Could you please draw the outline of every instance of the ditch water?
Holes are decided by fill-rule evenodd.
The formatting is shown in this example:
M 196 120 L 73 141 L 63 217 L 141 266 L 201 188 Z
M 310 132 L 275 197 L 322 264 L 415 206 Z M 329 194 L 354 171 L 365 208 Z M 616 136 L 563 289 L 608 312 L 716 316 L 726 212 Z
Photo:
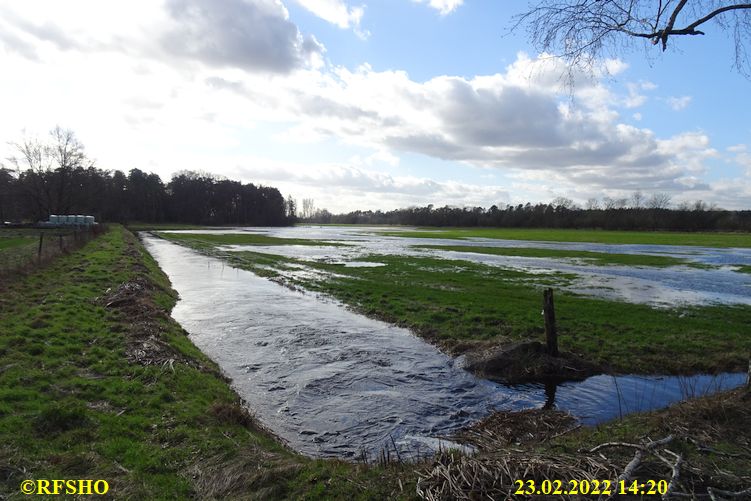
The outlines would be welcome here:
M 435 451 L 442 438 L 496 410 L 526 409 L 551 404 L 552 390 L 541 385 L 506 386 L 479 379 L 463 370 L 459 363 L 404 329 L 358 315 L 339 303 L 308 293 L 297 292 L 162 239 L 144 236 L 144 243 L 181 295 L 172 316 L 188 331 L 193 342 L 219 365 L 262 423 L 296 450 L 314 457 L 376 458 L 382 449 L 397 450 L 402 459 L 415 457 Z M 679 400 L 737 386 L 744 382 L 744 374 L 726 374 L 718 376 L 673 377 L 597 376 L 578 383 L 566 383 L 555 388 L 555 407 L 572 413 L 587 424 L 599 423 L 632 412 L 662 407 Z

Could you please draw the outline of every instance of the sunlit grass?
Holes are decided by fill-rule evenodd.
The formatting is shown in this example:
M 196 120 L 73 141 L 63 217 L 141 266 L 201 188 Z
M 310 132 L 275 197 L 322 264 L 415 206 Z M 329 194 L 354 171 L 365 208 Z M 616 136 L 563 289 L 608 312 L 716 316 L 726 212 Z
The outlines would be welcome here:
M 542 229 L 538 228 L 528 229 L 504 228 L 450 228 L 440 229 L 432 227 L 409 231 L 385 231 L 380 234 L 391 236 L 414 238 L 436 238 L 459 239 L 475 237 L 498 239 L 563 242 L 583 242 L 613 244 L 637 244 L 721 247 L 735 247 L 746 248 L 751 247 L 751 234 L 747 233 L 695 232 L 697 233 L 681 232 L 615 231 L 575 229 Z

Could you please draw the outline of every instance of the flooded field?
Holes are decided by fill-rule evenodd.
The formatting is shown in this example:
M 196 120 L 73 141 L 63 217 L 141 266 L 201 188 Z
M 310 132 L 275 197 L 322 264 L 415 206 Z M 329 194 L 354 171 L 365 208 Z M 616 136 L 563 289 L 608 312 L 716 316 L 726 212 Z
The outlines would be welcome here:
M 308 239 L 347 245 L 318 246 L 298 245 L 245 246 L 241 245 L 225 246 L 226 250 L 261 252 L 304 260 L 341 263 L 347 266 L 359 266 L 363 257 L 373 255 L 427 256 L 467 261 L 537 273 L 561 272 L 575 276 L 574 280 L 562 286 L 571 291 L 592 296 L 658 306 L 721 304 L 751 305 L 751 274 L 738 271 L 743 266 L 751 266 L 751 248 L 718 248 L 653 245 L 626 245 L 562 242 L 538 242 L 474 238 L 460 240 L 408 238 L 380 235 L 384 228 L 352 227 L 303 227 L 282 228 L 245 228 L 233 230 L 204 230 L 208 233 L 250 233 L 280 238 Z M 608 254 L 622 254 L 676 258 L 684 262 L 680 265 L 663 267 L 641 266 L 597 265 L 585 259 L 510 256 L 423 248 L 427 245 L 436 246 L 456 246 L 484 248 L 525 248 L 567 250 Z
M 461 361 L 450 358 L 406 330 L 358 315 L 339 303 L 314 294 L 297 292 L 165 240 L 146 236 L 143 241 L 168 276 L 181 297 L 172 315 L 189 333 L 193 342 L 220 365 L 240 394 L 263 423 L 295 449 L 312 456 L 374 459 L 384 448 L 403 457 L 414 457 L 436 449 L 442 438 L 497 409 L 517 409 L 555 405 L 590 424 L 606 421 L 632 412 L 661 407 L 682 399 L 736 386 L 745 381 L 745 374 L 684 377 L 595 376 L 582 382 L 550 387 L 539 385 L 507 386 L 476 378 L 461 368 Z M 649 295 L 633 293 L 641 301 L 648 296 L 663 301 L 671 294 L 686 301 L 751 302 L 748 276 L 721 267 L 713 272 L 732 274 L 735 286 L 709 288 L 709 277 L 682 285 L 665 277 L 647 280 L 625 270 L 600 269 L 582 264 L 466 253 L 468 258 L 485 260 L 496 265 L 541 270 L 580 270 L 585 281 L 587 272 L 603 280 L 623 278 L 637 291 L 651 288 Z M 335 228 L 257 229 L 275 237 L 329 240 L 352 246 L 254 246 L 252 251 L 360 265 L 364 255 L 429 252 L 409 247 L 426 242 L 379 236 L 369 231 Z M 751 258 L 745 250 L 690 249 L 690 260 L 719 260 L 724 252 L 730 253 L 732 262 Z M 650 251 L 679 253 L 680 249 L 666 248 Z M 601 284 L 589 284 L 593 291 L 601 289 Z M 290 273 L 308 272 L 301 268 Z

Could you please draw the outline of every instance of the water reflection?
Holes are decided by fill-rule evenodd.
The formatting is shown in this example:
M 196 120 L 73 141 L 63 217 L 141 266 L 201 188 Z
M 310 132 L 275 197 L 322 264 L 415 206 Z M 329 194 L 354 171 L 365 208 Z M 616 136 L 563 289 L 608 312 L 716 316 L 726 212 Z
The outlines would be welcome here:
M 737 387 L 745 383 L 747 375 L 740 373 L 723 373 L 714 375 L 677 376 L 603 375 L 593 376 L 581 382 L 572 382 L 558 383 L 552 381 L 541 384 L 515 386 L 518 391 L 526 390 L 544 395 L 543 408 L 560 410 L 570 412 L 585 424 L 592 425 L 615 419 L 619 419 L 629 414 L 662 408 L 685 399 L 710 395 L 719 391 Z

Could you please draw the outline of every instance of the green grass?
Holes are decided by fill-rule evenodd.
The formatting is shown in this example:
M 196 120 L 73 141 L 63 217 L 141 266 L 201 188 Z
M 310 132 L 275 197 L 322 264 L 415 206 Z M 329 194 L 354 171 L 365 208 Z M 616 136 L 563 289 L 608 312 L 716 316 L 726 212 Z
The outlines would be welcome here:
M 744 266 L 739 266 L 737 271 L 744 273 L 748 273 L 751 274 L 751 266 L 747 265 L 742 265 Z
M 215 365 L 190 342 L 181 327 L 166 314 L 177 298 L 166 277 L 131 234 L 118 226 L 72 254 L 60 257 L 41 270 L 10 283 L 0 296 L 0 465 L 0 497 L 17 497 L 22 479 L 88 478 L 108 480 L 113 497 L 150 499 L 185 498 L 336 499 L 384 499 L 399 491 L 396 480 L 399 476 L 407 489 L 414 481 L 406 467 L 366 468 L 339 462 L 310 460 L 286 450 L 244 414 L 236 396 Z M 128 361 L 127 355 L 137 335 L 156 336 L 172 364 L 157 358 L 151 366 Z M 100 298 L 123 283 L 136 280 L 146 284 L 146 290 L 126 309 L 106 308 Z
M 639 254 L 624 254 L 566 250 L 562 249 L 505 247 L 454 246 L 432 245 L 413 246 L 425 249 L 435 249 L 447 251 L 467 252 L 496 255 L 548 258 L 584 259 L 598 265 L 617 265 L 662 267 L 682 265 L 694 266 L 695 264 L 688 260 L 669 256 L 663 256 Z
M 181 243 L 189 242 L 197 246 L 203 247 L 221 245 L 261 245 L 265 246 L 280 245 L 334 246 L 347 246 L 342 243 L 307 239 L 287 238 L 281 238 L 258 234 L 247 233 L 237 234 L 204 234 L 182 233 L 159 233 L 159 236 L 165 238 Z
M 751 233 L 669 232 L 620 231 L 562 229 L 472 228 L 422 228 L 416 231 L 386 231 L 380 233 L 389 236 L 416 238 L 436 238 L 459 239 L 475 237 L 499 239 L 566 242 L 585 242 L 611 244 L 640 244 L 721 247 L 735 247 L 746 248 L 751 247 Z
M 0 251 L 14 247 L 32 244 L 35 242 L 35 239 L 27 237 L 14 237 L 4 238 L 0 234 Z

